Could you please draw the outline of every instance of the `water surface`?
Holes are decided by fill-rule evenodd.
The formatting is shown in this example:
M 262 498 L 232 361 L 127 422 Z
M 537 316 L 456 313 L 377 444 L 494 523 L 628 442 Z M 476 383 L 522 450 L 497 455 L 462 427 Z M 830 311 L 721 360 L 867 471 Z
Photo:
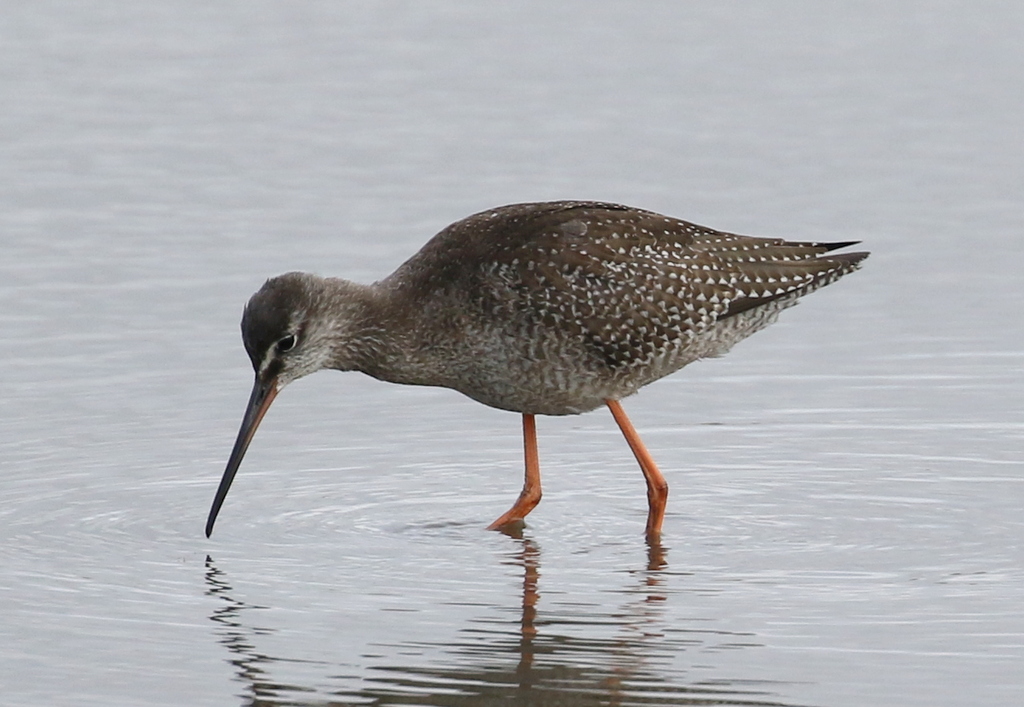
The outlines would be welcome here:
M 1024 521 L 1024 334 L 1020 313 L 1024 231 L 1020 8 L 1012 3 L 829 6 L 799 1 L 763 5 L 528 3 L 505 7 L 387 2 L 136 5 L 98 2 L 13 8 L 0 26 L 0 329 L 5 335 L 0 413 L 0 690 L 5 705 L 822 705 L 1016 705 L 1024 702 Z M 447 391 L 390 386 L 356 375 L 324 373 L 296 383 L 279 397 L 252 445 L 210 541 L 202 526 L 242 413 L 252 376 L 237 333 L 242 304 L 267 276 L 295 268 L 367 281 L 383 277 L 449 221 L 504 202 L 595 197 L 636 204 L 732 231 L 804 239 L 862 240 L 873 253 L 863 270 L 818 293 L 722 359 L 697 363 L 625 403 L 673 488 L 661 546 L 645 544 L 642 477 L 607 412 L 538 421 L 545 497 L 518 538 L 482 530 L 515 499 L 521 480 L 520 420 Z

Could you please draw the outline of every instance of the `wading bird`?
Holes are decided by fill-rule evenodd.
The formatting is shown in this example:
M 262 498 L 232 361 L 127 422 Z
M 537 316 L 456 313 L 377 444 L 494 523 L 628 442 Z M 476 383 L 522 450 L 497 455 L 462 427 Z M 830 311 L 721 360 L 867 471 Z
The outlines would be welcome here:
M 488 527 L 497 530 L 523 520 L 542 497 L 534 416 L 579 414 L 607 405 L 639 463 L 647 485 L 649 508 L 646 529 L 649 538 L 659 538 L 669 487 L 622 408 L 620 399 L 698 359 L 724 354 L 733 344 L 772 323 L 782 309 L 857 268 L 869 253 L 832 253 L 855 242 L 831 243 L 792 242 L 724 233 L 641 209 L 609 203 L 562 201 L 509 205 L 472 215 L 445 228 L 387 278 L 368 286 L 294 271 L 268 280 L 247 302 L 241 324 L 243 341 L 255 371 L 255 381 L 238 435 L 209 514 L 205 532 L 208 536 L 251 439 L 276 395 L 290 382 L 323 369 L 358 371 L 388 382 L 452 388 L 486 405 L 522 414 L 525 452 L 525 484 L 515 504 Z

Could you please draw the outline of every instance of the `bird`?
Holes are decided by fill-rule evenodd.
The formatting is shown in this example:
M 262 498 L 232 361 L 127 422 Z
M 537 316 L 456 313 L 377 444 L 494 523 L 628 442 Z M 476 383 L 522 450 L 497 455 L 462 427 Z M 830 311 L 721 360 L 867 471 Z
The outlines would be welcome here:
M 638 463 L 647 485 L 648 511 L 645 533 L 649 539 L 660 539 L 668 495 L 667 482 L 622 407 L 621 400 L 694 361 L 724 354 L 737 342 L 766 327 L 801 297 L 859 268 L 868 252 L 833 252 L 860 242 L 795 242 L 723 232 L 639 208 L 595 201 L 553 201 L 507 205 L 476 213 L 443 229 L 390 275 L 370 285 L 295 271 L 269 278 L 245 305 L 241 322 L 242 339 L 255 373 L 255 382 L 205 526 L 208 538 L 233 480 L 259 424 L 279 392 L 291 382 L 320 370 L 358 371 L 388 383 L 449 387 L 487 406 L 522 414 L 526 480 L 514 505 L 487 527 L 498 531 L 520 526 L 542 497 L 535 416 L 579 414 L 607 406 Z

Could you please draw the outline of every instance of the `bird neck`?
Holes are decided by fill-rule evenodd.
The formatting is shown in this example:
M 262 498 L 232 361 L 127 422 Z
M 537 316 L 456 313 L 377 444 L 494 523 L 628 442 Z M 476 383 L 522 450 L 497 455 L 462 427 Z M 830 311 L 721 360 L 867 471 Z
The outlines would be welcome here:
M 395 317 L 386 292 L 378 284 L 366 285 L 337 278 L 326 278 L 321 281 L 321 296 L 317 298 L 319 311 L 314 320 L 318 322 L 328 355 L 323 367 L 344 371 L 360 371 L 379 378 L 390 379 L 386 374 L 400 358 L 403 336 L 402 317 Z
M 365 285 L 332 278 L 323 280 L 323 308 L 318 319 L 324 323 L 330 353 L 324 367 L 345 371 L 359 371 L 381 380 L 406 384 L 437 385 L 442 382 L 435 370 L 437 363 L 433 345 L 425 339 L 423 317 L 419 301 L 410 301 L 385 282 Z

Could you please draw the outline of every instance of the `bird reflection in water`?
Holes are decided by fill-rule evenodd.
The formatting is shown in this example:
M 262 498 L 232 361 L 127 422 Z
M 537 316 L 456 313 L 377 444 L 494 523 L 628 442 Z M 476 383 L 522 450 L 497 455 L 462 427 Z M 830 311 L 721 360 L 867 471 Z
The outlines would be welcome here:
M 220 642 L 228 649 L 238 680 L 246 686 L 243 705 L 335 705 L 362 704 L 385 705 L 415 704 L 460 707 L 505 704 L 545 707 L 556 705 L 679 705 L 712 703 L 722 705 L 781 705 L 768 690 L 773 684 L 761 682 L 759 690 L 748 680 L 735 687 L 727 680 L 686 683 L 673 677 L 670 658 L 726 639 L 749 648 L 757 648 L 751 637 L 708 630 L 706 624 L 688 631 L 684 626 L 666 630 L 666 550 L 656 541 L 649 542 L 646 565 L 633 572 L 638 581 L 623 589 L 628 601 L 594 615 L 594 606 L 542 607 L 542 553 L 537 543 L 513 527 L 506 532 L 518 545 L 505 562 L 521 569 L 522 577 L 518 627 L 511 630 L 507 620 L 475 620 L 460 632 L 466 639 L 444 644 L 414 644 L 417 654 L 434 654 L 435 667 L 399 664 L 403 650 L 377 657 L 377 665 L 364 665 L 354 678 L 351 663 L 340 659 L 318 661 L 270 656 L 260 650 L 260 638 L 276 631 L 252 624 L 253 610 L 266 609 L 237 599 L 225 572 L 208 556 L 206 563 L 207 594 L 222 601 L 211 614 Z M 588 626 L 599 630 L 614 624 L 616 635 L 610 638 L 582 637 Z M 319 676 L 304 686 L 286 676 L 312 670 Z

